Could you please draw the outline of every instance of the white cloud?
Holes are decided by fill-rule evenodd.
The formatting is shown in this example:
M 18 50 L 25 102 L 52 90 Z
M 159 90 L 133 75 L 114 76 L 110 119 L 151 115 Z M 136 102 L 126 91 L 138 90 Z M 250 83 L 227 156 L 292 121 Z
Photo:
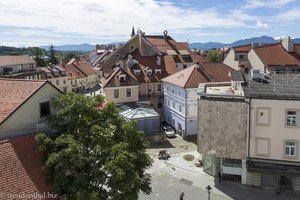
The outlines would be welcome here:
M 164 30 L 178 30 L 215 27 L 232 28 L 247 27 L 250 21 L 255 21 L 252 16 L 240 13 L 239 16 L 235 14 L 221 13 L 214 9 L 200 10 L 181 8 L 170 1 L 159 2 L 154 0 L 128 0 L 124 1 L 116 0 L 87 0 L 83 1 L 59 0 L 46 1 L 30 0 L 0 0 L 0 26 L 7 26 L 48 29 L 48 34 L 44 33 L 45 36 L 49 35 L 76 34 L 80 36 L 95 39 L 125 40 L 129 37 L 132 25 L 139 28 L 149 34 L 160 34 Z M 23 36 L 35 34 L 29 31 L 23 31 Z
M 297 0 L 247 0 L 245 7 L 247 9 L 263 8 L 279 8 L 288 4 L 292 2 L 294 2 Z
M 282 21 L 287 22 L 294 22 L 299 20 L 300 18 L 300 7 L 295 7 L 297 8 L 293 8 L 281 13 L 282 14 L 277 15 L 276 20 L 280 22 Z
M 257 28 L 268 28 L 268 24 L 267 23 L 263 23 L 259 20 L 257 18 L 255 25 Z

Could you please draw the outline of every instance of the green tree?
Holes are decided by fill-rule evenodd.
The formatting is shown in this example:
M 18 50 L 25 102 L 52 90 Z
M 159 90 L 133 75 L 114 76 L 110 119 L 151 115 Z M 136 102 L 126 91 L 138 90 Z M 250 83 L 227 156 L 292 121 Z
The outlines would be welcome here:
M 36 62 L 38 67 L 42 67 L 46 66 L 46 62 L 42 59 L 43 54 L 43 50 L 37 47 L 35 47 L 35 52 L 34 59 Z
M 146 153 L 147 144 L 142 138 L 143 134 L 137 130 L 137 126 L 135 122 L 127 122 L 120 117 L 116 106 L 112 103 L 108 103 L 106 107 L 101 110 L 96 108 L 103 99 L 99 97 L 86 97 L 79 94 L 70 93 L 54 99 L 50 102 L 57 113 L 49 117 L 48 124 L 51 129 L 56 131 L 51 135 L 41 133 L 36 136 L 37 144 L 37 149 L 45 154 L 45 159 L 44 166 L 48 173 L 48 180 L 54 183 L 55 189 L 61 196 L 64 200 L 83 199 L 96 200 L 100 199 L 133 200 L 138 199 L 139 191 L 149 194 L 151 191 L 150 183 L 151 177 L 144 171 L 151 166 L 152 160 Z
M 58 61 L 55 54 L 56 54 L 56 52 L 53 45 L 51 44 L 49 48 L 49 52 L 50 56 L 49 54 L 50 60 L 49 58 L 49 63 L 53 64 L 57 64 L 58 62 Z
M 219 51 L 215 50 L 212 50 L 208 52 L 207 58 L 208 62 L 218 62 L 218 63 L 223 61 L 223 59 L 222 55 Z

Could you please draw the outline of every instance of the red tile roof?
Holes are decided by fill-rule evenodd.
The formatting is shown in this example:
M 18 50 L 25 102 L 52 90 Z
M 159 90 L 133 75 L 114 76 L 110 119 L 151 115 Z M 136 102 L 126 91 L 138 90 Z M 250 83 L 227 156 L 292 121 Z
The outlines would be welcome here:
M 259 46 L 254 48 L 254 50 L 257 55 L 263 63 L 264 65 L 269 66 L 289 66 L 300 65 L 300 61 L 295 58 L 292 54 L 293 53 L 288 53 L 280 43 L 276 43 L 278 44 L 274 44 L 265 46 Z
M 252 44 L 246 44 L 248 45 L 244 45 L 233 47 L 233 50 L 236 52 L 249 52 L 252 48 Z
M 0 199 L 6 200 L 27 199 L 48 199 L 46 198 L 42 198 L 41 194 L 51 194 L 56 195 L 53 192 L 53 186 L 45 184 L 44 178 L 46 174 L 42 167 L 42 154 L 35 150 L 36 144 L 34 137 L 36 136 L 34 134 L 1 141 L 0 142 Z M 29 197 L 19 198 L 21 194 L 26 195 L 34 195 L 38 198 Z M 54 199 L 59 199 L 57 198 L 51 198 Z
M 131 74 L 131 73 L 128 69 L 127 71 L 119 67 L 115 67 L 113 70 L 113 71 L 108 77 L 103 79 L 102 81 L 103 87 L 112 87 L 129 86 L 138 85 L 138 83 L 135 76 Z M 122 83 L 121 84 L 119 77 L 117 76 L 121 74 L 125 74 L 126 76 L 125 81 Z
M 0 80 L 0 124 L 2 123 L 16 110 L 46 83 L 46 81 L 44 80 L 36 80 L 14 79 L 7 79 L 3 78 L 1 79 Z
M 218 82 L 227 82 L 231 80 L 229 76 L 228 77 L 229 73 L 233 69 L 222 63 L 202 63 L 198 68 L 194 65 L 176 73 L 169 76 L 163 79 L 164 82 L 167 82 L 180 87 L 185 88 L 197 88 L 199 85 L 199 83 Z
M 168 50 L 176 50 L 174 51 L 183 50 L 187 50 L 188 48 L 188 44 L 184 42 L 180 42 L 180 43 L 175 41 L 172 37 L 169 36 L 168 35 L 166 40 L 165 41 L 164 36 L 157 36 L 149 35 L 145 35 L 144 38 L 146 39 L 154 46 L 162 52 L 164 53 Z
M 21 64 L 36 64 L 36 61 L 33 59 L 28 55 L 15 55 L 17 56 L 13 55 L 15 56 L 0 56 L 0 67 L 16 65 Z
M 79 61 L 74 58 L 70 60 L 64 67 L 66 71 L 66 72 L 69 76 L 69 80 L 82 78 L 92 75 L 97 73 L 96 72 L 88 63 L 81 61 Z

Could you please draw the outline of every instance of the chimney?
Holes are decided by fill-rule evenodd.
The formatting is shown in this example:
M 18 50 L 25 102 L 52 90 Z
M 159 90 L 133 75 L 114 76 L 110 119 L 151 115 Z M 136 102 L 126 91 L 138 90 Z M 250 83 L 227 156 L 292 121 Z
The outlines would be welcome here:
M 167 40 L 167 38 L 168 34 L 167 36 L 168 33 L 166 29 L 163 33 L 164 39 L 166 42 Z
M 287 52 L 294 52 L 294 44 L 291 38 L 288 36 L 289 37 L 285 37 L 281 39 L 281 43 L 283 47 L 284 47 Z

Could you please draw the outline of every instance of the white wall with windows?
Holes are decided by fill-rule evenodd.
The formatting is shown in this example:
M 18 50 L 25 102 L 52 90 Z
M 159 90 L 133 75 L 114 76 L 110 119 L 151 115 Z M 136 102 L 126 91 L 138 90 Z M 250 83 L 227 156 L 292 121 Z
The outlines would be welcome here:
M 251 128 L 250 149 L 251 157 L 265 158 L 277 160 L 300 161 L 300 151 L 299 147 L 300 135 L 300 101 L 286 100 L 275 100 L 253 99 L 251 104 L 252 110 L 251 114 L 253 123 Z
M 197 134 L 197 89 L 188 89 L 182 88 L 166 82 L 164 82 L 164 117 L 165 121 L 171 125 L 179 132 L 184 133 L 188 135 Z

